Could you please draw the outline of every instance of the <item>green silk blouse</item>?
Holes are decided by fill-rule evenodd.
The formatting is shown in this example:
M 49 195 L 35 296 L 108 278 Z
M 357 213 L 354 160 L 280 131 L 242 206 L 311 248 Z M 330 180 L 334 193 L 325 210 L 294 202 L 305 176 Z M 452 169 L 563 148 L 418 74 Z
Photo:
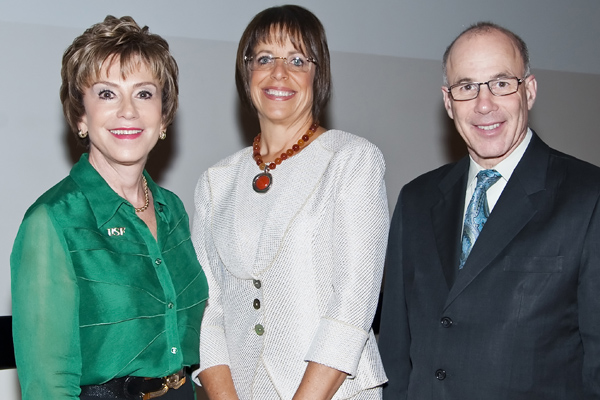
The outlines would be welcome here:
M 14 347 L 23 400 L 56 399 L 79 399 L 80 385 L 100 384 L 115 378 L 129 375 L 151 377 L 165 376 L 199 362 L 199 329 L 208 292 L 206 279 L 198 262 L 190 239 L 189 220 L 182 203 L 176 195 L 156 185 L 144 171 L 149 187 L 153 194 L 157 220 L 157 241 L 142 220 L 136 216 L 133 206 L 114 192 L 88 161 L 85 153 L 67 177 L 40 197 L 28 210 L 20 227 L 11 256 L 11 268 Z

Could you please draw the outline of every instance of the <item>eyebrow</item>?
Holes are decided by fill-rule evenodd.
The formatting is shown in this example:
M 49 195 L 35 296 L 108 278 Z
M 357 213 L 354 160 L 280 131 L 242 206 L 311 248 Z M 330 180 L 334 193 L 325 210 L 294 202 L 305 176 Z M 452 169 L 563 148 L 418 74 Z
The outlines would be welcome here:
M 257 54 L 263 53 L 274 54 L 274 52 L 270 50 L 263 49 L 257 48 L 256 53 Z M 288 52 L 287 55 L 300 54 L 304 54 L 303 52 L 297 49 L 295 49 L 293 50 Z
M 492 81 L 497 79 L 506 78 L 511 78 L 516 76 L 505 72 L 503 72 L 495 75 L 489 78 L 488 81 Z M 461 78 L 453 84 L 448 86 L 453 86 L 458 84 L 479 82 L 471 78 Z
M 158 85 L 154 83 L 149 81 L 141 82 L 133 84 L 134 88 L 137 88 L 149 85 L 153 86 L 157 89 L 158 89 Z M 97 84 L 105 85 L 111 87 L 119 87 L 120 85 L 113 83 L 109 81 L 97 81 L 92 84 L 92 86 L 99 85 Z

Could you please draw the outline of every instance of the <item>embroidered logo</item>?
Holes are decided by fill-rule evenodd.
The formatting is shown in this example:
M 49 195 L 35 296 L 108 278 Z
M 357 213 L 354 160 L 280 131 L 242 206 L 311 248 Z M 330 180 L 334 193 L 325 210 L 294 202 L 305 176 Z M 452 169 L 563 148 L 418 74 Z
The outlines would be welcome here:
M 108 228 L 107 231 L 108 232 L 108 236 L 123 236 L 125 233 L 125 227 L 117 227 L 113 228 Z

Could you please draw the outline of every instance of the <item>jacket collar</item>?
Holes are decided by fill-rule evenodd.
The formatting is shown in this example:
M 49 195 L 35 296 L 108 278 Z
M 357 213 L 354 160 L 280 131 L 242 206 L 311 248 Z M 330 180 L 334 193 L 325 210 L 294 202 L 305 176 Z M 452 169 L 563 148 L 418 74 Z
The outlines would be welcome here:
M 265 194 L 256 194 L 251 187 L 252 177 L 260 172 L 252 161 L 250 149 L 240 153 L 239 159 L 227 165 L 209 168 L 208 176 L 214 212 L 211 226 L 219 225 L 219 235 L 213 235 L 215 246 L 228 271 L 239 278 L 246 279 L 260 276 L 273 265 L 280 251 L 292 223 L 318 188 L 334 153 L 325 147 L 317 140 L 286 163 L 293 161 L 293 167 L 286 172 L 279 168 L 273 172 L 273 187 Z M 263 196 L 262 201 L 269 205 L 260 215 L 264 222 L 261 221 L 258 233 L 258 246 L 255 252 L 241 245 L 242 241 L 237 239 L 240 234 L 238 225 L 247 219 L 239 216 L 252 211 L 247 200 L 255 196 Z M 282 178 L 287 174 L 288 178 Z

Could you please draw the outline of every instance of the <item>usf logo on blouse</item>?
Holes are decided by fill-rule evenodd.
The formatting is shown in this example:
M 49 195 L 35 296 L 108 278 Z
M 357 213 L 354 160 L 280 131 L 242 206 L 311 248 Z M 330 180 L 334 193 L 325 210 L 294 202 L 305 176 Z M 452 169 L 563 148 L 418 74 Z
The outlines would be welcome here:
M 108 228 L 107 231 L 109 236 L 123 236 L 125 233 L 125 227 L 116 227 L 114 228 Z

